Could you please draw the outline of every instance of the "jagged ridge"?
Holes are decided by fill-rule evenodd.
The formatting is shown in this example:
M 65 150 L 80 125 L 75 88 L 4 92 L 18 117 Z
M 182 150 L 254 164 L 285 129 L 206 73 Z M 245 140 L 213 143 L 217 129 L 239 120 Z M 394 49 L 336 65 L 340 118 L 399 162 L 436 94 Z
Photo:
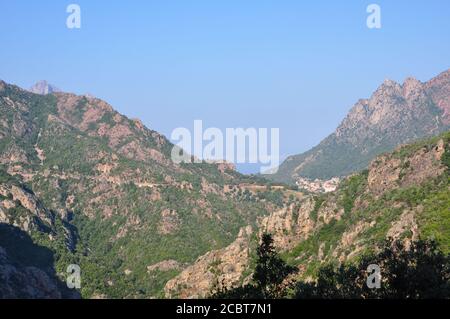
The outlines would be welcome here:
M 365 168 L 374 157 L 384 152 L 391 151 L 398 145 L 410 142 L 422 138 L 436 135 L 450 129 L 450 69 L 425 83 L 409 77 L 402 85 L 387 79 L 375 92 L 370 99 L 363 99 L 357 102 L 335 132 L 322 141 L 319 145 L 302 154 L 289 157 L 280 167 L 278 173 L 267 177 L 274 180 L 289 183 L 294 183 L 298 177 L 329 179 L 333 177 L 345 176 Z

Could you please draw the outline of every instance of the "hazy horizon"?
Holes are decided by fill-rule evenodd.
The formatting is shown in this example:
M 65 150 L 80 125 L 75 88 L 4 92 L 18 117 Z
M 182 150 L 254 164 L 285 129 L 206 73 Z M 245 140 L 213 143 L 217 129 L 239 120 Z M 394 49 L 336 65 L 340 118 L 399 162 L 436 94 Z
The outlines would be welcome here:
M 450 22 L 446 14 L 450 6 L 449 1 L 431 1 L 424 3 L 377 1 L 381 8 L 382 29 L 369 29 L 366 25 L 368 1 L 333 3 L 323 2 L 303 4 L 293 0 L 280 3 L 262 1 L 212 3 L 206 1 L 159 3 L 136 1 L 133 6 L 123 6 L 120 1 L 104 5 L 87 1 L 77 1 L 81 8 L 82 29 L 68 29 L 65 24 L 67 3 L 15 1 L 3 4 L 0 13 L 0 24 L 4 49 L 0 53 L 0 79 L 28 89 L 36 81 L 44 79 L 65 91 L 81 94 L 89 93 L 106 101 L 123 114 L 143 121 L 145 125 L 169 137 L 173 129 L 180 127 L 192 128 L 195 119 L 202 119 L 206 127 L 249 127 L 280 128 L 281 158 L 308 150 L 334 131 L 358 98 L 368 98 L 386 77 L 399 82 L 410 76 L 426 81 L 449 68 L 446 58 L 450 53 Z M 256 172 L 256 165 L 238 165 L 241 172 Z

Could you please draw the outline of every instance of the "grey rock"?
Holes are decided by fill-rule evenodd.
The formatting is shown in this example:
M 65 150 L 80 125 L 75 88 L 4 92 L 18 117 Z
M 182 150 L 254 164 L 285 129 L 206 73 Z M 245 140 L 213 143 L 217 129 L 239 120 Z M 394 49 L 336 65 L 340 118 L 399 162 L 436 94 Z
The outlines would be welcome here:
M 58 88 L 48 83 L 47 81 L 43 80 L 36 83 L 36 84 L 31 87 L 29 91 L 36 94 L 45 95 L 54 93 L 61 92 Z

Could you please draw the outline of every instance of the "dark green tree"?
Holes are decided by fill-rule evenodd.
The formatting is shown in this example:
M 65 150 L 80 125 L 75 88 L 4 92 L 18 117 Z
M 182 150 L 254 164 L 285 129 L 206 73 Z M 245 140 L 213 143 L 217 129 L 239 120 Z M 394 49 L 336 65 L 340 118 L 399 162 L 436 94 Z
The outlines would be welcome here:
M 408 248 L 400 241 L 388 240 L 379 253 L 363 257 L 356 265 L 345 264 L 336 268 L 331 265 L 326 265 L 319 270 L 316 282 L 312 283 L 297 282 L 296 293 L 297 298 L 306 299 L 310 298 L 327 299 L 359 298 L 410 299 L 450 298 L 450 257 L 443 254 L 438 248 L 436 243 L 432 241 L 422 241 L 412 242 Z M 381 287 L 370 289 L 367 284 L 369 265 L 379 265 L 381 272 Z
M 288 265 L 281 259 L 276 250 L 273 243 L 273 237 L 269 234 L 263 234 L 260 245 L 257 250 L 257 264 L 253 276 L 253 280 L 258 290 L 260 290 L 262 294 L 266 298 L 274 298 L 281 297 L 285 288 L 285 279 L 291 274 L 295 272 L 295 268 Z
M 257 261 L 252 283 L 244 286 L 232 289 L 222 289 L 213 295 L 212 298 L 221 299 L 258 299 L 262 298 L 266 299 L 283 298 L 287 292 L 288 288 L 291 284 L 288 279 L 288 276 L 296 272 L 296 268 L 290 266 L 284 262 L 278 254 L 274 246 L 271 234 L 262 234 L 261 242 L 257 250 Z

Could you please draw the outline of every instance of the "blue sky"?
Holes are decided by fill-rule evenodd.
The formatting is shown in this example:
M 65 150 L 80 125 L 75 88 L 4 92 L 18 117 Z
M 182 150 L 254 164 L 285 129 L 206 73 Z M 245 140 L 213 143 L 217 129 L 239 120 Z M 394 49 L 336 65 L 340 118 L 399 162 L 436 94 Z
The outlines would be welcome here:
M 425 81 L 450 67 L 450 0 L 412 1 L 305 1 L 223 0 L 211 1 L 189 0 L 103 1 L 97 0 L 47 1 L 3 1 L 0 5 L 0 79 L 28 88 L 37 80 L 45 79 L 66 91 L 92 94 L 104 99 L 127 116 L 141 118 L 146 125 L 169 136 L 175 127 L 192 127 L 194 119 L 202 119 L 205 127 L 279 127 L 282 156 L 299 153 L 313 146 L 334 130 L 354 103 L 360 98 L 368 97 L 386 77 L 402 82 L 409 75 Z M 66 6 L 75 2 L 81 6 L 82 29 L 77 30 L 66 29 Z M 366 7 L 372 3 L 380 4 L 382 12 L 382 27 L 379 31 L 366 27 Z M 241 167 L 245 172 L 255 168 Z

